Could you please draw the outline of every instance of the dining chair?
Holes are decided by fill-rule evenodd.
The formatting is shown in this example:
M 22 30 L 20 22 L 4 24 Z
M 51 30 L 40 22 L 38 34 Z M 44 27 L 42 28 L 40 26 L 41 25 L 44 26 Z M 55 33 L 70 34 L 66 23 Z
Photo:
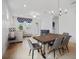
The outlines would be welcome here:
M 64 53 L 64 50 L 67 50 L 69 53 L 68 44 L 71 36 L 69 35 L 64 36 L 64 39 L 62 41 L 62 49 Z
M 69 33 L 63 32 L 63 35 L 69 35 Z
M 38 43 L 32 43 L 30 39 L 29 39 L 27 40 L 30 47 L 29 56 L 31 52 L 32 49 L 32 59 L 33 59 L 34 54 L 34 50 L 38 50 L 38 53 L 40 49 L 42 53 L 41 47 L 42 48 Z
M 49 53 L 53 51 L 54 51 L 54 59 L 55 59 L 55 51 L 58 50 L 59 50 L 60 55 L 61 54 L 61 50 L 59 49 L 61 49 L 61 45 L 62 39 L 60 39 L 56 38 L 52 47 L 54 49 L 50 51 L 49 52 Z
M 54 40 L 50 42 L 48 42 L 48 49 L 52 47 L 54 43 L 55 40 Z
M 50 42 L 48 42 L 48 50 L 50 46 L 51 47 L 54 43 L 54 40 Z M 63 32 L 63 34 L 61 35 L 68 36 L 69 34 L 70 33 Z

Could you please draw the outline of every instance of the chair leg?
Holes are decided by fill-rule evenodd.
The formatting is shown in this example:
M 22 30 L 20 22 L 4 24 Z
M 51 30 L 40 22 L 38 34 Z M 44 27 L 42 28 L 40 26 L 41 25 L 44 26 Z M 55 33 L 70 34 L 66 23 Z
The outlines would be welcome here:
M 61 54 L 60 48 L 59 47 L 58 51 L 59 49 L 60 56 Z
M 38 51 L 39 53 L 39 48 Z
M 54 59 L 55 59 L 55 48 L 54 50 Z
M 48 45 L 48 50 L 49 48 L 49 43 Z
M 67 44 L 66 47 L 69 54 L 69 50 Z
M 34 49 L 32 52 L 32 59 L 33 59 L 34 55 Z
M 42 54 L 42 48 L 40 49 L 41 51 Z
M 64 48 L 62 46 L 62 51 L 64 54 Z
M 45 55 L 45 43 L 44 45 L 44 51 L 43 49 Z
M 30 56 L 31 50 L 30 48 L 29 54 Z

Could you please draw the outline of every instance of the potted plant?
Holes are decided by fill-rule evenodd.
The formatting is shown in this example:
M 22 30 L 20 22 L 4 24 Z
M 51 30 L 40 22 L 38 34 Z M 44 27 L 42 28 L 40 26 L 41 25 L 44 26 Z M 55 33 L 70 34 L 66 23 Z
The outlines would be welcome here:
M 23 26 L 21 25 L 19 25 L 19 30 L 23 30 Z

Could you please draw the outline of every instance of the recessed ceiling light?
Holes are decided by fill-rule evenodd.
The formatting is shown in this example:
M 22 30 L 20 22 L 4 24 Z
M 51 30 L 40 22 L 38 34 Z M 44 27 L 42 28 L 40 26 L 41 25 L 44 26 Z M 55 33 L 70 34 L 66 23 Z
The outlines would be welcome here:
M 26 3 L 25 5 L 24 3 L 24 7 L 27 7 Z
M 36 18 L 38 16 L 34 15 L 33 14 L 33 18 Z
M 38 12 L 33 11 L 29 14 L 34 18 L 35 18 L 40 15 Z

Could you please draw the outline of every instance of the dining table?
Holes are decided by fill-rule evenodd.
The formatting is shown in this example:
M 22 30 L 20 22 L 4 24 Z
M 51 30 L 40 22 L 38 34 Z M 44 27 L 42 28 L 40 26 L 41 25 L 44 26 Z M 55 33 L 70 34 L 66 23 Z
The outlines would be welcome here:
M 43 53 L 40 55 L 42 55 L 44 59 L 46 59 L 46 50 L 45 52 L 46 46 L 44 46 L 50 42 L 54 41 L 56 38 L 63 39 L 65 37 L 61 34 L 56 34 L 50 33 L 46 35 L 33 36 L 33 39 L 37 40 L 38 42 L 42 43 L 43 47 L 44 45 L 43 49 Z

